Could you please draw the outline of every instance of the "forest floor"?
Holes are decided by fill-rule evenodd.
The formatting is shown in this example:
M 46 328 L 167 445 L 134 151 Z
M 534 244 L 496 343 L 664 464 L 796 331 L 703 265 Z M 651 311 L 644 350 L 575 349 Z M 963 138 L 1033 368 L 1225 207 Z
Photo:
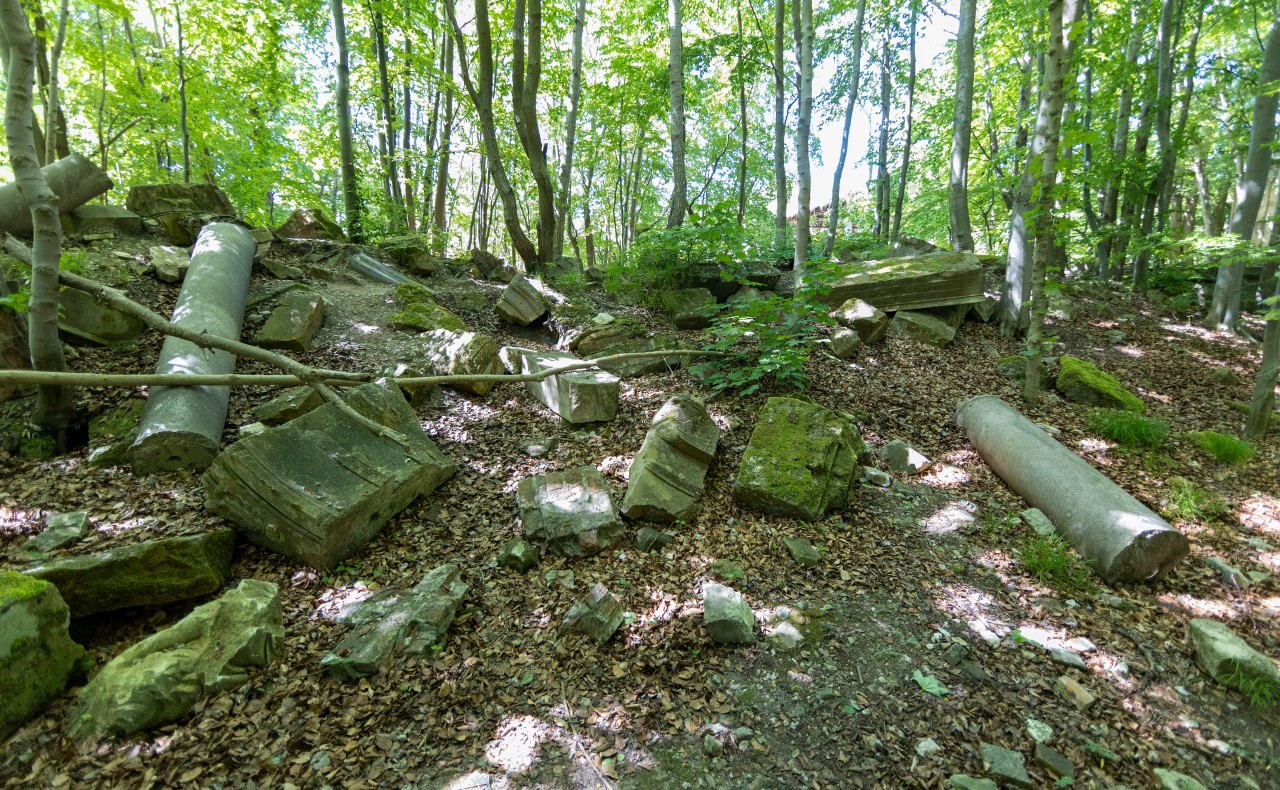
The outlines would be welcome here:
M 1159 451 L 1125 452 L 1088 430 L 1089 409 L 1046 394 L 1028 413 L 1150 508 L 1169 514 L 1170 478 L 1182 476 L 1228 505 L 1217 517 L 1170 518 L 1192 541 L 1191 556 L 1157 584 L 1113 589 L 1087 578 L 1056 589 L 1028 572 L 1021 558 L 1030 531 L 1011 518 L 1027 506 L 987 468 L 952 420 L 958 402 L 988 392 L 1020 405 L 1016 385 L 997 371 L 995 361 L 1019 350 L 990 326 L 969 321 L 943 350 L 893 337 L 844 361 L 813 355 L 807 396 L 855 416 L 871 446 L 902 438 L 936 462 L 923 476 L 897 475 L 889 489 L 862 484 L 847 509 L 810 524 L 763 515 L 737 506 L 730 488 L 764 396 L 712 398 L 708 406 L 723 434 L 699 511 L 658 554 L 639 551 L 629 541 L 588 559 L 547 556 L 526 576 L 495 564 L 500 546 L 522 533 L 513 491 L 525 475 L 591 464 L 620 491 L 655 410 L 673 393 L 709 394 L 686 370 L 623 382 L 618 419 L 590 428 L 566 426 L 518 385 L 501 385 L 483 399 L 445 390 L 418 410 L 424 429 L 459 466 L 452 479 L 396 516 L 374 540 L 332 574 L 322 574 L 248 543 L 239 546 L 232 575 L 277 583 L 285 606 L 286 655 L 236 691 L 211 697 L 180 723 L 82 750 L 65 736 L 74 690 L 18 731 L 0 750 L 0 781 L 4 786 L 558 788 L 945 787 L 950 774 L 985 775 L 980 742 L 1021 752 L 1036 787 L 1052 786 L 1052 776 L 1032 758 L 1039 721 L 1054 731 L 1049 744 L 1073 762 L 1077 787 L 1159 786 L 1152 769 L 1173 768 L 1214 788 L 1280 787 L 1279 715 L 1215 684 L 1195 667 L 1185 634 L 1191 617 L 1221 618 L 1261 651 L 1280 657 L 1280 443 L 1273 435 L 1248 466 L 1224 467 L 1197 449 L 1184 433 L 1210 428 L 1234 435 L 1242 417 L 1229 403 L 1249 398 L 1259 359 L 1258 346 L 1204 329 L 1141 298 L 1098 290 L 1050 321 L 1066 352 L 1092 360 L 1137 392 L 1172 431 Z M 0 567 L 21 569 L 30 560 L 20 546 L 54 512 L 88 510 L 97 529 L 74 552 L 225 526 L 203 510 L 199 477 L 181 474 L 135 478 L 127 468 L 92 468 L 79 452 L 41 463 L 0 454 Z M 321 672 L 320 659 L 346 632 L 334 616 L 343 605 L 385 585 L 408 586 L 442 562 L 457 563 L 470 590 L 441 647 L 354 684 L 342 684 Z M 369 370 L 409 358 L 415 338 L 386 328 L 393 289 L 339 276 L 316 285 L 330 305 L 325 327 L 305 363 L 328 368 Z M 714 644 L 701 623 L 701 589 L 717 559 L 731 560 L 745 573 L 732 581 L 762 618 L 796 625 L 803 640 L 791 648 L 765 637 L 740 648 Z M 203 600 L 77 619 L 72 631 L 99 666 Z M 598 581 L 630 612 L 622 629 L 603 646 L 555 629 L 567 609 Z M 483 292 L 456 310 L 473 328 L 525 346 L 492 313 L 501 288 L 457 277 L 427 281 L 447 307 L 463 292 Z M 161 340 L 149 332 L 124 348 L 80 348 L 73 369 L 93 372 L 150 372 Z M 233 391 L 226 441 L 274 391 L 244 386 Z M 133 276 L 124 290 L 167 316 L 178 288 Z M 1273 575 L 1245 592 L 1227 588 L 1205 558 Z M 1088 671 L 1066 670 L 1019 634 L 1042 640 L 1083 649 Z M 807 537 L 825 549 L 820 566 L 796 566 L 780 543 L 782 536 Z M 1061 675 L 1072 673 L 1098 700 L 1083 712 L 1053 690 Z M 583 291 L 572 300 L 661 326 L 665 318 L 607 303 L 602 292 Z M 79 393 L 93 413 L 104 411 L 136 393 L 96 388 Z M 537 436 L 556 440 L 551 453 L 533 458 L 524 448 Z M 144 257 L 146 242 L 121 239 L 107 249 Z M 911 678 L 916 671 L 947 687 L 938 697 Z M 306 246 L 271 253 L 289 263 L 310 251 Z M 1234 370 L 1241 383 L 1220 384 L 1213 370 Z M 266 316 L 250 307 L 246 338 Z M 273 283 L 255 272 L 254 294 Z M 272 372 L 242 360 L 240 372 Z

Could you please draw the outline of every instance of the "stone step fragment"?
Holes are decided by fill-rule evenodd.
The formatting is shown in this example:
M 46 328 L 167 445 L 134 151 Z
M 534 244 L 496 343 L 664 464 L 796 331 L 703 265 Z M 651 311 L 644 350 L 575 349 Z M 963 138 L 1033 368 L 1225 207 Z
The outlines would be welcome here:
M 887 314 L 873 305 L 861 299 L 854 298 L 846 301 L 829 314 L 839 324 L 854 331 L 863 343 L 872 344 L 883 340 L 888 330 L 890 321 Z
M 74 617 L 138 606 L 154 606 L 209 594 L 220 590 L 229 577 L 235 537 L 231 529 L 222 529 L 211 532 L 128 544 L 90 555 L 72 556 L 43 562 L 25 571 L 28 575 L 55 584 Z
M 978 260 L 972 253 L 942 251 L 913 256 L 848 264 L 841 269 L 841 274 L 820 299 L 833 307 L 843 304 L 852 298 L 861 299 L 887 312 L 978 302 L 984 298 L 983 270 Z
M 498 564 L 523 573 L 535 567 L 540 563 L 537 548 L 527 541 L 522 539 L 513 539 L 505 544 L 498 557 Z
M 899 311 L 894 316 L 889 329 L 890 334 L 914 340 L 938 347 L 946 346 L 955 338 L 956 329 L 945 322 L 929 314 L 911 311 Z
M 444 329 L 438 329 L 419 335 L 422 345 L 422 365 L 428 375 L 466 376 L 471 375 L 494 375 L 503 373 L 503 364 L 499 357 L 499 347 L 497 341 L 490 335 L 471 332 L 456 332 Z M 496 384 L 484 381 L 470 382 L 453 382 L 445 386 L 459 391 L 480 396 L 486 395 Z
M 527 326 L 545 317 L 550 307 L 550 302 L 543 294 L 542 282 L 529 278 L 520 273 L 513 277 L 504 291 L 495 308 L 500 318 L 509 323 L 518 326 Z
M 202 699 L 243 686 L 249 679 L 248 668 L 269 666 L 284 650 L 283 614 L 277 585 L 248 578 L 216 600 L 198 607 L 177 623 L 132 646 L 108 663 L 79 694 L 69 727 L 69 735 L 78 741 L 124 736 L 183 718 Z
M 994 776 L 1001 785 L 1031 788 L 1033 784 L 1025 769 L 1024 757 L 1019 753 L 993 744 L 985 743 L 980 743 L 979 750 L 985 768 L 989 775 Z
M 623 622 L 625 614 L 619 601 L 601 583 L 596 583 L 586 596 L 572 606 L 561 623 L 560 629 L 585 635 L 602 645 L 609 640 Z
M 724 644 L 742 644 L 752 642 L 755 636 L 755 617 L 750 605 L 741 593 L 727 586 L 712 582 L 707 582 L 703 589 L 704 623 L 713 641 Z
M 140 235 L 143 230 L 143 222 L 140 216 L 126 208 L 118 206 L 89 204 L 78 207 L 69 216 L 69 228 L 64 228 L 68 232 L 84 235 L 107 233 L 118 233 L 124 235 Z
M 334 650 L 323 657 L 321 663 L 326 673 L 341 681 L 354 681 L 381 671 L 394 657 L 419 658 L 446 633 L 468 588 L 461 580 L 459 568 L 451 564 L 444 564 L 430 571 L 417 585 L 405 591 L 387 588 L 360 604 L 349 619 L 353 627 Z
M 720 437 L 720 432 L 701 401 L 689 395 L 676 395 L 669 399 L 656 413 L 643 444 L 630 466 L 629 482 L 622 509 L 623 515 L 632 520 L 660 522 L 671 522 L 689 518 L 704 490 L 705 477 Z
M 553 552 L 568 556 L 583 556 L 595 554 L 609 547 L 620 537 L 624 527 L 614 507 L 608 487 L 601 473 L 594 466 L 584 466 L 573 469 L 526 477 L 518 484 L 516 497 L 526 537 L 535 542 L 545 545 Z
M 85 651 L 69 635 L 69 609 L 54 585 L 13 571 L 0 571 L 0 742 L 61 693 Z
M 346 237 L 341 227 L 327 217 L 323 209 L 316 207 L 296 208 L 282 225 L 275 229 L 275 235 L 285 239 L 315 239 L 335 241 L 344 241 Z
M 786 536 L 782 538 L 782 542 L 794 562 L 802 566 L 815 566 L 820 564 L 822 560 L 822 555 L 809 539 Z
M 679 348 L 679 343 L 673 334 L 652 334 L 642 323 L 625 317 L 586 328 L 569 342 L 569 351 L 588 360 L 620 354 L 646 352 Z M 623 379 L 678 369 L 683 361 L 677 356 L 623 360 L 603 364 L 601 368 Z
M 310 350 L 311 343 L 324 322 L 325 304 L 323 299 L 318 293 L 296 290 L 285 295 L 255 336 L 253 342 L 262 348 L 287 350 L 300 352 Z
M 257 407 L 254 413 L 256 420 L 267 426 L 281 425 L 310 412 L 324 404 L 324 399 L 314 388 L 307 386 L 292 389 Z
M 97 339 L 101 342 L 116 342 L 129 340 L 139 335 L 144 328 L 143 322 L 136 317 L 122 312 L 99 302 L 90 294 L 70 287 L 63 287 L 59 295 L 60 315 L 59 322 L 60 326 Z
M 23 546 L 24 550 L 42 553 L 48 553 L 76 542 L 88 534 L 92 529 L 87 511 L 76 511 L 49 516 L 45 529 L 37 535 L 27 540 Z
M 167 245 L 149 247 L 149 255 L 155 275 L 160 281 L 168 283 L 181 283 L 188 269 L 190 261 L 189 252 L 185 249 Z
M 397 387 L 382 381 L 356 387 L 344 395 L 347 404 L 360 414 L 399 433 L 409 442 L 407 447 L 375 434 L 340 411 L 335 404 L 327 404 L 276 428 L 239 440 L 220 455 L 203 478 L 206 510 L 231 520 L 250 541 L 322 570 L 330 570 L 370 541 L 390 519 L 415 499 L 432 492 L 453 474 L 455 466 L 422 431 L 418 419 Z
M 1219 683 L 1248 694 L 1258 689 L 1280 689 L 1280 673 L 1272 659 L 1253 648 L 1224 623 L 1204 618 L 1195 618 L 1190 623 L 1188 632 L 1196 663 L 1203 671 Z
M 571 425 L 612 420 L 616 416 L 620 381 L 617 376 L 599 369 L 584 369 L 553 375 L 539 381 L 525 382 L 525 388 L 534 397 Z M 502 359 L 515 374 L 534 374 L 580 363 L 584 361 L 569 354 L 508 346 L 502 349 Z
M 716 297 L 707 288 L 687 288 L 669 292 L 663 295 L 661 300 L 663 308 L 670 314 L 677 329 L 686 330 L 697 330 L 709 327 L 715 314 Z

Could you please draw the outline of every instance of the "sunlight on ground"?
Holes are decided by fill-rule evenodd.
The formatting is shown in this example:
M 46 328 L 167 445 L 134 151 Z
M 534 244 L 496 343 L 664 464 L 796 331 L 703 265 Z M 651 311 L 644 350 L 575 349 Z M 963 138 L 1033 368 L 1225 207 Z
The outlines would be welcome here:
M 1124 355 L 1134 358 L 1141 358 L 1146 355 L 1142 349 L 1130 346 L 1113 346 L 1114 350 Z
M 920 525 L 927 534 L 938 535 L 954 533 L 976 522 L 977 505 L 967 500 L 953 500 L 923 520 Z
M 963 621 L 978 636 L 988 643 L 997 644 L 1011 631 L 1009 624 L 993 611 L 996 607 L 993 597 L 989 594 L 978 589 L 967 585 L 958 584 L 943 587 L 934 600 L 936 608 Z
M 354 324 L 354 328 L 364 334 L 376 334 L 381 332 L 381 327 L 375 325 L 371 325 L 355 322 Z
M 511 787 L 505 776 L 494 776 L 482 771 L 472 771 L 448 782 L 442 786 L 442 790 L 506 790 Z
M 1257 493 L 1240 503 L 1235 515 L 1240 524 L 1247 528 L 1267 532 L 1280 539 L 1280 498 L 1269 494 Z
M 1239 615 L 1231 604 L 1221 601 L 1204 599 L 1184 594 L 1180 595 L 1171 593 L 1166 593 L 1157 597 L 1170 609 L 1183 612 L 1192 617 L 1231 620 L 1238 619 Z
M 39 530 L 45 516 L 45 511 L 38 509 L 28 509 L 13 508 L 0 506 L 0 535 L 16 536 Z
M 1108 455 L 1112 445 L 1102 440 L 1093 438 L 1083 438 L 1078 443 L 1080 452 L 1096 463 L 1103 466 L 1108 466 L 1112 465 L 1113 461 Z
M 317 605 L 311 619 L 323 619 L 335 621 L 342 621 L 351 614 L 358 605 L 367 599 L 373 594 L 373 590 L 363 581 L 357 581 L 350 585 L 328 588 L 316 598 Z
M 554 738 L 552 727 L 534 716 L 523 715 L 504 718 L 497 727 L 497 737 L 486 746 L 485 755 L 489 763 L 509 774 L 522 773 L 530 769 L 537 762 L 539 745 L 543 742 Z
M 608 477 L 615 477 L 625 483 L 629 478 L 628 474 L 631 464 L 631 456 L 621 455 L 607 455 L 596 466 L 602 474 Z
M 971 475 L 962 469 L 948 464 L 935 464 L 928 472 L 920 478 L 922 483 L 936 488 L 957 488 L 971 481 Z

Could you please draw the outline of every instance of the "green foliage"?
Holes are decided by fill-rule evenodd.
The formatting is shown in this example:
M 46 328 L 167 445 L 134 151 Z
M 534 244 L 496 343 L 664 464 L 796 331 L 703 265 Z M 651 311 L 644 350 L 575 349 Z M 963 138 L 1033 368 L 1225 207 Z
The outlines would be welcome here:
M 1200 488 L 1184 477 L 1172 477 L 1167 481 L 1169 486 L 1168 500 L 1164 510 L 1165 515 L 1172 519 L 1205 521 L 1222 518 L 1231 512 L 1226 502 L 1211 492 Z
M 66 251 L 62 252 L 59 263 L 59 269 L 68 273 L 83 276 L 86 274 L 86 266 L 87 252 L 80 250 L 75 251 Z
M 1093 587 L 1090 573 L 1068 544 L 1059 534 L 1045 536 L 1037 535 L 1027 540 L 1020 552 L 1020 558 L 1027 571 L 1036 577 L 1038 582 L 1065 593 L 1081 593 Z
M 1124 411 L 1114 410 L 1097 410 L 1090 415 L 1089 426 L 1092 431 L 1125 447 L 1132 448 L 1153 448 L 1159 446 L 1168 434 L 1168 425 L 1161 420 Z
M 4 297 L 0 298 L 0 309 L 8 309 L 18 314 L 25 312 L 28 306 L 30 295 L 30 291 L 29 287 L 24 287 L 19 290 Z
M 931 675 L 925 675 L 918 669 L 913 672 L 912 677 L 922 690 L 932 695 L 939 697 L 944 697 L 949 693 L 949 689 L 935 677 Z
M 880 259 L 890 251 L 889 245 L 881 238 L 876 236 L 868 231 L 860 231 L 837 236 L 832 252 L 834 258 L 841 261 L 874 260 Z
M 1222 434 L 1215 431 L 1208 430 L 1189 434 L 1189 436 L 1200 449 L 1221 462 L 1232 465 L 1239 465 L 1247 462 L 1255 455 L 1255 449 L 1250 442 Z
M 1280 685 L 1269 678 L 1246 674 L 1239 661 L 1235 661 L 1231 673 L 1222 679 L 1223 683 L 1239 690 L 1249 701 L 1250 705 L 1256 708 L 1270 708 L 1280 703 Z

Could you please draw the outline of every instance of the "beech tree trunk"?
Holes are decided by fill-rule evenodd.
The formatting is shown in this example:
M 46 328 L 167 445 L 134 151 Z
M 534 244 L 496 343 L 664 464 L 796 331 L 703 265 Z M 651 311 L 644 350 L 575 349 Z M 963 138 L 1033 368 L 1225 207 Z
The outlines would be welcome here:
M 454 43 L 452 35 L 446 35 L 444 43 L 444 67 L 442 76 L 445 109 L 443 126 L 440 133 L 438 167 L 434 185 L 433 218 L 434 246 L 437 251 L 444 252 L 448 228 L 447 205 L 446 205 L 449 183 L 449 164 L 451 149 L 451 140 L 454 117 L 453 66 L 453 53 Z
M 1265 438 L 1275 404 L 1275 390 L 1280 371 L 1280 316 L 1266 321 L 1263 340 L 1263 353 L 1243 437 L 1249 441 L 1260 442 Z M 1275 301 L 1270 305 L 1271 309 L 1280 313 L 1280 280 L 1278 279 L 1274 293 Z
M 67 21 L 69 10 L 69 0 L 62 0 L 59 12 L 57 32 L 50 52 L 49 73 L 46 97 L 45 119 L 46 147 L 43 163 L 51 163 L 60 157 L 60 149 L 66 149 L 66 137 L 65 120 L 60 109 L 59 84 L 59 72 L 60 60 L 65 41 Z
M 840 153 L 834 173 L 828 221 L 828 231 L 823 250 L 823 256 L 828 258 L 832 255 L 838 230 L 840 206 L 840 189 L 842 177 L 847 158 L 852 120 L 859 93 L 861 73 L 861 56 L 866 8 L 866 0 L 859 0 L 850 62 L 852 66 L 851 85 L 846 105 L 844 122 L 842 132 Z M 976 2 L 976 0 L 965 0 L 965 2 Z
M 334 33 L 337 46 L 337 56 L 336 73 L 337 83 L 335 100 L 341 164 L 341 177 L 344 207 L 347 224 L 347 235 L 352 242 L 361 243 L 364 238 L 362 211 L 357 184 L 350 107 L 349 61 L 343 4 L 343 0 L 330 0 L 334 24 Z
M 566 122 L 564 159 L 561 166 L 558 207 L 552 256 L 558 261 L 563 255 L 566 227 L 570 224 L 570 209 L 572 194 L 572 173 L 576 131 L 581 94 L 582 55 L 586 10 L 586 0 L 577 0 L 573 24 L 569 108 Z
M 682 0 L 669 0 L 669 81 L 673 192 L 666 227 L 671 228 L 682 226 L 688 207 L 686 164 L 686 139 L 685 106 L 683 81 Z
M 890 29 L 886 20 L 881 62 L 881 110 L 879 140 L 877 163 L 876 208 L 875 224 L 873 230 L 874 234 L 887 239 L 889 233 L 890 187 L 888 169 L 888 153 L 890 106 Z
M 786 104 L 784 61 L 786 13 L 786 0 L 775 0 L 773 55 L 774 85 L 774 167 L 775 189 L 775 248 L 780 251 L 785 245 L 787 233 L 787 217 L 788 189 L 786 169 L 786 130 L 785 126 Z
M 977 0 L 961 0 L 956 49 L 956 88 L 948 201 L 953 249 L 974 251 L 974 243 L 968 204 L 968 170 L 972 125 L 972 105 L 975 63 L 975 36 Z
M 916 39 L 918 12 L 913 3 L 910 18 L 908 39 L 909 66 L 907 92 L 905 108 L 905 129 L 902 162 L 890 236 L 890 241 L 896 241 L 900 233 L 902 215 L 909 171 L 912 140 L 913 105 L 916 80 Z
M 1125 59 L 1119 76 L 1120 92 L 1117 101 L 1116 122 L 1111 149 L 1112 155 L 1111 160 L 1112 176 L 1107 178 L 1103 190 L 1099 217 L 1100 237 L 1095 246 L 1095 260 L 1099 275 L 1103 280 L 1116 279 L 1111 266 L 1111 256 L 1119 206 L 1120 184 L 1126 155 L 1128 151 L 1129 132 L 1133 93 L 1131 76 L 1136 65 L 1142 40 L 1144 4 L 1136 4 L 1131 11 L 1131 28 L 1125 50 Z
M 812 0 L 793 0 L 799 7 L 799 43 L 797 54 L 799 89 L 799 116 L 797 126 L 797 173 L 798 177 L 797 200 L 798 204 L 795 243 L 794 261 L 797 283 L 802 279 L 809 255 L 811 182 L 810 157 L 810 140 L 813 103 L 813 50 L 814 30 Z
M 526 0 L 515 0 L 515 15 L 513 28 L 512 95 L 513 112 L 516 129 L 527 158 L 536 189 L 538 202 L 537 239 L 538 261 L 540 265 L 552 262 L 557 223 L 554 188 L 549 173 L 546 150 L 542 142 L 537 112 L 537 99 L 541 76 L 542 60 L 542 0 L 527 0 L 527 14 L 526 18 Z M 526 56 L 526 21 L 528 35 Z

